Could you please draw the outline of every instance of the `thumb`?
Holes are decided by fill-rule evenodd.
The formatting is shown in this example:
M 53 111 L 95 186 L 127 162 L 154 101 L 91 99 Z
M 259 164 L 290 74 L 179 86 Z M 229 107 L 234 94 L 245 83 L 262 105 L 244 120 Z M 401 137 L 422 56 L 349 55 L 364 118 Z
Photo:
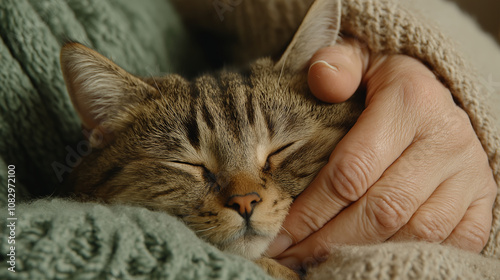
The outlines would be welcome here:
M 352 96 L 360 84 L 363 73 L 365 72 L 368 64 L 369 55 L 366 49 L 361 47 L 359 42 L 354 39 L 345 39 L 342 43 L 321 49 L 312 57 L 308 75 L 308 80 L 309 86 L 313 94 L 320 100 L 331 103 L 337 103 L 345 101 Z

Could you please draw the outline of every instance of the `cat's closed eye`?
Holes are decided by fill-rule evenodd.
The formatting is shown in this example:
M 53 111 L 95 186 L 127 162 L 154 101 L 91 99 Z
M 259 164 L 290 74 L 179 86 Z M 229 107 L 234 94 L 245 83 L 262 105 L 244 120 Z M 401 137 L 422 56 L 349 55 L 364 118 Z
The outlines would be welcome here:
M 262 170 L 267 173 L 268 171 L 269 173 L 274 166 L 272 164 L 272 158 L 279 155 L 281 153 L 287 149 L 295 143 L 293 142 L 292 142 L 281 147 L 269 154 L 264 165 Z
M 193 163 L 181 161 L 171 161 L 169 162 L 180 166 L 183 168 L 187 168 L 191 170 L 192 172 L 201 173 L 202 177 L 208 184 L 210 190 L 216 192 L 220 191 L 220 187 L 217 181 L 217 176 L 210 170 L 204 165 L 202 164 Z

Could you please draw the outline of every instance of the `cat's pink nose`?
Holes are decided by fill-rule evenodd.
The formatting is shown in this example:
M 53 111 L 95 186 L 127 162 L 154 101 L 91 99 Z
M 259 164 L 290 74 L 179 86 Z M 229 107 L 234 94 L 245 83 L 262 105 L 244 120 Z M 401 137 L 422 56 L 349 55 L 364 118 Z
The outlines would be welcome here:
M 248 193 L 244 195 L 234 195 L 229 198 L 225 206 L 233 209 L 239 213 L 244 219 L 248 221 L 253 212 L 255 206 L 262 201 L 262 200 L 259 194 L 255 192 L 251 192 L 253 193 Z

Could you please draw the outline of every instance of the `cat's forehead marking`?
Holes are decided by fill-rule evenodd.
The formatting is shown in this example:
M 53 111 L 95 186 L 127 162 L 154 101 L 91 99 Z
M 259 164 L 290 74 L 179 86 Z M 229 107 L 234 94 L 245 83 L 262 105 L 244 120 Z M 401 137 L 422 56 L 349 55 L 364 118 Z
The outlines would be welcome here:
M 254 107 L 255 105 L 253 101 L 253 95 L 249 93 L 247 93 L 246 96 L 246 102 L 245 106 L 247 114 L 247 118 L 250 125 L 253 126 L 255 123 L 255 111 Z
M 214 120 L 212 115 L 209 111 L 206 103 L 203 103 L 201 106 L 201 113 L 204 121 L 208 128 L 209 129 L 212 131 L 213 131 L 215 127 Z
M 256 148 L 256 155 L 257 161 L 260 166 L 264 166 L 268 155 L 268 147 L 262 144 L 258 144 Z

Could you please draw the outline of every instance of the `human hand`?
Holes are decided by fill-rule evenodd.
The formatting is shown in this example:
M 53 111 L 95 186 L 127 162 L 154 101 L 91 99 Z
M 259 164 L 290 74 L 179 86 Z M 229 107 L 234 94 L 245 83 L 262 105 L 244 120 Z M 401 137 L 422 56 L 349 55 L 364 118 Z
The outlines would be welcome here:
M 449 90 L 418 60 L 402 55 L 372 55 L 355 39 L 346 39 L 343 43 L 318 51 L 312 59 L 312 64 L 309 70 L 309 85 L 314 94 L 320 99 L 327 102 L 340 102 L 349 98 L 361 84 L 366 88 L 366 108 L 355 125 L 338 145 L 331 155 L 330 160 L 306 190 L 295 200 L 283 225 L 284 229 L 271 245 L 267 254 L 285 265 L 296 268 L 305 264 L 320 261 L 335 244 L 367 244 L 388 241 L 420 240 L 447 244 L 474 252 L 480 252 L 487 242 L 492 220 L 492 209 L 497 190 L 487 157 L 475 133 L 465 112 L 455 104 Z

